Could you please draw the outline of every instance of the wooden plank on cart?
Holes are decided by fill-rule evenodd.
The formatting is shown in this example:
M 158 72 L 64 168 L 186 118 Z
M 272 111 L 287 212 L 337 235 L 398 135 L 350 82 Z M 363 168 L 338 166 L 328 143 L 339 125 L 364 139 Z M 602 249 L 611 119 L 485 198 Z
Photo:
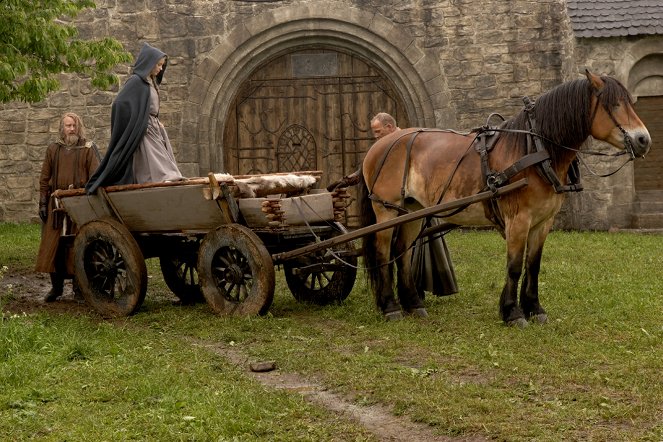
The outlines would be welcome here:
M 226 223 L 227 219 L 219 208 L 216 201 L 205 199 L 204 190 L 209 187 L 205 184 L 188 185 L 163 187 L 151 187 L 108 193 L 107 196 L 115 210 L 121 215 L 123 224 L 132 232 L 173 232 L 180 231 L 209 230 Z M 114 215 L 99 194 L 66 197 L 61 199 L 62 204 L 78 225 L 82 225 L 91 220 Z
M 210 173 L 208 177 L 175 182 L 134 184 L 104 187 L 95 194 L 87 195 L 84 189 L 58 190 L 54 195 L 74 221 L 80 226 L 92 220 L 103 218 L 115 218 L 123 224 L 132 232 L 173 232 L 209 230 L 224 224 L 242 222 L 240 211 L 235 199 L 242 198 L 242 189 L 250 192 L 251 196 L 275 193 L 303 193 L 309 191 L 309 187 L 319 180 L 319 172 L 296 172 L 285 174 L 263 175 L 250 176 L 246 178 L 236 178 L 226 174 L 215 175 Z

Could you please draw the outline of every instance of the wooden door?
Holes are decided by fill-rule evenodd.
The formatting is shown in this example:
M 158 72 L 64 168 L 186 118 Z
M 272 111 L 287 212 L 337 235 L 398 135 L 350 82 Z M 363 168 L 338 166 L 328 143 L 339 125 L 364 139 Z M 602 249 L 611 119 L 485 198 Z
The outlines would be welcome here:
M 653 143 L 649 154 L 644 159 L 637 159 L 634 164 L 635 177 L 634 178 L 636 191 L 651 190 L 663 190 L 663 96 L 654 96 L 650 97 L 639 97 L 635 105 L 635 109 L 638 115 L 645 125 L 650 133 Z
M 401 127 L 409 127 L 409 122 L 402 101 L 389 80 L 368 63 L 353 55 L 333 50 L 317 49 L 298 51 L 281 56 L 256 70 L 244 84 L 234 102 L 233 111 L 227 118 L 223 147 L 225 173 L 241 174 L 317 170 L 324 171 L 319 188 L 359 169 L 365 153 L 374 141 L 370 128 L 370 118 L 378 112 L 387 112 L 393 115 Z M 355 226 L 355 208 L 350 208 L 347 223 Z

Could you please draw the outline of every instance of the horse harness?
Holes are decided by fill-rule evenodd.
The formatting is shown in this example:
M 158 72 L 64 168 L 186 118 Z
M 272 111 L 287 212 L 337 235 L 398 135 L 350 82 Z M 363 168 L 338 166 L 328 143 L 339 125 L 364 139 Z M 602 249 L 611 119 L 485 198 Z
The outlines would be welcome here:
M 527 130 L 522 132 L 528 135 L 527 144 L 527 154 L 518 160 L 512 165 L 501 172 L 493 171 L 488 164 L 488 154 L 492 149 L 499 138 L 498 133 L 509 131 L 491 127 L 482 128 L 476 138 L 475 149 L 481 157 L 482 174 L 486 184 L 486 188 L 493 191 L 505 184 L 515 175 L 529 167 L 536 166 L 539 174 L 552 185 L 556 193 L 575 192 L 584 190 L 580 181 L 578 162 L 575 158 L 569 170 L 569 178 L 570 184 L 563 184 L 553 169 L 550 155 L 537 134 L 536 120 L 533 114 L 534 102 L 528 97 L 524 97 L 525 109 L 528 118 L 527 122 L 528 126 Z
M 376 196 L 372 191 L 387 158 L 392 149 L 395 145 L 404 135 L 394 140 L 384 152 L 379 161 L 371 183 L 368 187 L 368 198 L 372 201 L 379 202 L 386 208 L 396 210 L 400 215 L 410 212 L 404 208 L 405 198 L 405 187 L 407 180 L 409 169 L 412 145 L 419 133 L 426 131 L 435 131 L 435 129 L 419 129 L 416 131 L 409 134 L 411 135 L 406 145 L 406 152 L 404 170 L 401 189 L 401 204 L 397 205 L 381 199 Z
M 522 171 L 535 165 L 537 171 L 553 188 L 555 193 L 578 192 L 584 190 L 580 178 L 579 161 L 577 157 L 572 161 L 567 172 L 567 184 L 563 184 L 553 168 L 550 154 L 544 145 L 541 137 L 537 132 L 537 126 L 534 111 L 535 102 L 528 97 L 523 97 L 527 119 L 527 129 L 522 131 L 503 129 L 503 125 L 491 127 L 487 125 L 476 130 L 477 134 L 473 143 L 476 151 L 480 156 L 482 176 L 486 184 L 484 190 L 490 190 L 494 192 L 500 187 L 508 183 L 510 179 Z M 521 132 L 527 134 L 527 153 L 513 164 L 500 172 L 491 169 L 488 160 L 488 155 L 498 141 L 500 132 Z M 401 214 L 409 212 L 405 207 L 405 188 L 408 176 L 412 146 L 417 136 L 423 132 L 429 132 L 440 131 L 440 129 L 419 129 L 402 136 L 410 135 L 406 148 L 405 162 L 401 190 L 401 204 L 397 205 L 379 198 L 372 193 L 373 187 L 390 152 L 400 138 L 394 141 L 384 152 L 379 162 L 371 184 L 368 188 L 370 200 L 381 203 L 386 208 L 395 210 Z M 486 201 L 484 206 L 487 218 L 504 230 L 504 222 L 500 214 L 495 198 Z M 629 135 L 616 120 L 610 109 L 606 109 L 608 116 L 624 136 L 625 144 L 625 153 L 629 154 L 631 159 L 635 158 L 632 141 Z M 597 98 L 596 106 L 592 114 L 592 121 L 598 108 L 601 91 L 593 92 Z M 453 176 L 454 170 L 442 191 L 437 204 L 442 200 L 447 186 Z M 447 217 L 464 210 L 462 206 Z
M 528 130 L 524 131 L 528 136 L 528 153 L 509 167 L 500 172 L 491 169 L 488 163 L 488 155 L 498 141 L 501 127 L 494 127 L 486 126 L 479 128 L 474 143 L 475 149 L 480 156 L 483 179 L 486 183 L 485 190 L 490 190 L 494 192 L 500 187 L 508 183 L 511 178 L 522 171 L 532 166 L 537 166 L 538 171 L 553 187 L 556 193 L 575 192 L 583 190 L 580 180 L 579 164 L 576 158 L 569 168 L 568 174 L 569 184 L 563 184 L 553 169 L 550 155 L 536 132 L 536 121 L 533 113 L 534 101 L 524 96 L 525 108 L 528 118 Z M 418 129 L 417 131 L 409 133 L 410 137 L 406 145 L 405 162 L 401 188 L 401 204 L 397 205 L 379 198 L 372 193 L 372 189 L 388 156 L 398 139 L 393 142 L 384 152 L 378 163 L 369 191 L 369 199 L 381 203 L 384 207 L 395 210 L 402 214 L 409 212 L 404 208 L 405 196 L 405 187 L 407 182 L 412 146 L 417 136 L 423 132 L 437 131 L 440 129 Z M 489 202 L 491 212 L 489 218 L 503 227 L 503 222 L 497 208 L 496 203 L 492 198 Z M 438 201 L 440 202 L 444 194 L 444 189 Z

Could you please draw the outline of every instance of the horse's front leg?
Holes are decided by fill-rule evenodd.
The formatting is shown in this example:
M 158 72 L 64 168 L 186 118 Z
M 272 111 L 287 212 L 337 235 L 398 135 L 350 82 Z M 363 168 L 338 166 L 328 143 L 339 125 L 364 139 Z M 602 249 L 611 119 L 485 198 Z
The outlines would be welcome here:
M 376 264 L 378 267 L 377 272 L 378 276 L 375 282 L 375 294 L 377 306 L 378 306 L 387 320 L 397 320 L 402 318 L 401 309 L 395 298 L 393 279 L 393 264 L 391 261 L 391 249 L 392 229 L 388 229 L 377 232 L 375 236 L 376 244 Z
M 512 325 L 523 327 L 527 325 L 527 321 L 521 308 L 518 304 L 518 285 L 522 272 L 524 254 L 528 236 L 529 224 L 516 221 L 508 222 L 505 230 L 507 247 L 506 281 L 500 297 L 500 303 L 499 303 L 501 319 L 508 325 Z
M 532 319 L 541 324 L 547 322 L 547 316 L 546 312 L 539 302 L 538 284 L 543 248 L 546 239 L 552 225 L 552 219 L 541 227 L 530 232 L 527 248 L 527 254 L 525 264 L 525 272 L 521 286 L 520 301 L 521 308 L 524 312 L 525 318 Z

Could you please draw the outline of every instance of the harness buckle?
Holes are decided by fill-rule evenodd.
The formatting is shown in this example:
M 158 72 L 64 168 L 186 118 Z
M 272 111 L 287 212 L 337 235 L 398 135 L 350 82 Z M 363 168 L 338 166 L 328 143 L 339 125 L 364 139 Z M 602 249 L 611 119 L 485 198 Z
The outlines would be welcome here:
M 496 193 L 498 188 L 499 187 L 503 185 L 505 177 L 500 173 L 493 173 L 489 175 L 488 175 L 486 180 L 486 184 L 488 188 L 492 193 Z

